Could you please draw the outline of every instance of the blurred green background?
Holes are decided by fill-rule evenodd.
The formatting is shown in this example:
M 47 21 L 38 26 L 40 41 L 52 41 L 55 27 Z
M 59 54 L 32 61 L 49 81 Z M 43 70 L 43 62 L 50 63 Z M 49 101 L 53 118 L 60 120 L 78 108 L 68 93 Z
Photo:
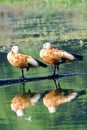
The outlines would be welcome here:
M 86 21 L 87 13 L 86 8 L 87 10 L 87 1 L 85 0 L 0 0 L 0 46 L 1 50 L 8 50 L 9 46 L 13 44 L 28 43 L 30 42 L 34 44 L 39 43 L 43 42 L 41 41 L 46 41 L 53 38 L 54 39 L 53 42 L 56 39 L 62 40 L 77 39 L 86 39 L 87 37 L 87 30 L 86 32 L 87 25 Z M 52 25 L 52 21 L 50 20 L 53 20 L 55 25 L 54 24 L 55 28 L 51 30 Z M 36 28 L 32 28 L 36 26 L 37 24 L 37 28 L 35 29 Z M 41 25 L 42 23 L 43 27 L 39 25 Z M 26 22 L 26 26 L 25 24 Z

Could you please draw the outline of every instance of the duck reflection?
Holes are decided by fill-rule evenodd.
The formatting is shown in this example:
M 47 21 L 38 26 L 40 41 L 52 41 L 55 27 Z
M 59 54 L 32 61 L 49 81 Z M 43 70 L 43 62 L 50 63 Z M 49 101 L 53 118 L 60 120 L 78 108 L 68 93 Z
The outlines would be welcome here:
M 59 82 L 58 82 L 57 86 L 58 85 L 56 89 L 52 90 L 45 90 L 45 91 L 40 93 L 32 92 L 30 91 L 32 90 L 28 90 L 28 92 L 25 92 L 25 84 L 23 84 L 23 92 L 18 94 L 12 99 L 11 104 L 11 110 L 13 110 L 17 115 L 18 116 L 23 116 L 24 114 L 24 109 L 26 109 L 26 108 L 36 104 L 39 101 L 43 101 L 43 103 L 47 108 L 50 113 L 52 113 L 56 112 L 58 106 L 60 105 L 71 101 L 77 97 L 81 95 L 83 95 L 87 93 L 87 89 L 81 90 L 77 91 L 79 90 L 69 89 L 62 89 Z M 31 119 L 29 116 L 28 120 Z
M 34 105 L 35 105 L 35 103 L 39 101 L 40 97 L 40 94 L 36 93 L 32 93 L 30 90 L 27 92 L 25 92 L 18 94 L 12 99 L 11 104 L 11 111 L 12 109 L 15 113 L 16 111 L 17 116 L 23 116 L 24 115 L 24 111 L 23 110 L 28 107 Z
M 85 93 L 87 90 L 78 91 L 71 89 L 67 89 L 57 88 L 56 90 L 52 90 L 47 93 L 43 98 L 43 104 L 47 107 L 49 112 L 52 113 L 56 112 L 56 110 L 58 106 L 67 102 L 70 102 L 71 101 L 78 96 L 85 94 Z

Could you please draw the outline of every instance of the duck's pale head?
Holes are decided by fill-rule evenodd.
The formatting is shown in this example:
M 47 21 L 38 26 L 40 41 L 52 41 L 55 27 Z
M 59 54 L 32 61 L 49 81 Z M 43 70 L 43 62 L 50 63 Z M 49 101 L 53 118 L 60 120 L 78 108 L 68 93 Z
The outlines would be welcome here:
M 46 49 L 51 49 L 52 47 L 51 43 L 45 43 L 44 45 L 43 43 L 43 48 Z
M 12 52 L 17 53 L 19 52 L 19 47 L 17 46 L 13 46 L 11 50 Z

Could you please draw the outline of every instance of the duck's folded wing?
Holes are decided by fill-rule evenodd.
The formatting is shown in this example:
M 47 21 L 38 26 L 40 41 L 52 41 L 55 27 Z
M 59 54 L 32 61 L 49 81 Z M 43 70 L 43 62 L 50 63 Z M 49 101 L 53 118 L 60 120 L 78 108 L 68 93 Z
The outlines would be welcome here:
M 36 59 L 30 56 L 28 56 L 27 60 L 28 64 L 29 64 L 33 66 L 38 66 L 47 67 L 47 65 Z

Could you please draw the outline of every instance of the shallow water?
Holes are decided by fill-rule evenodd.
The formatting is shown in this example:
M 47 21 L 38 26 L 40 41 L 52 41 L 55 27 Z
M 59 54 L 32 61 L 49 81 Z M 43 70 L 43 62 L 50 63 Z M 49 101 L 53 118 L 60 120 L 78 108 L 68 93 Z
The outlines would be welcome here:
M 17 130 L 21 129 L 22 130 L 26 129 L 25 130 L 29 129 L 34 130 L 38 129 L 39 130 L 57 130 L 55 129 L 68 130 L 66 129 L 73 130 L 75 129 L 80 130 L 86 130 L 87 128 L 87 94 L 81 95 L 73 101 L 63 104 L 57 107 L 57 109 L 55 113 L 49 113 L 48 109 L 44 106 L 43 101 L 43 97 L 34 105 L 29 107 L 25 109 L 24 114 L 25 115 L 21 117 L 17 117 L 16 113 L 12 111 L 10 106 L 11 104 L 11 100 L 18 94 L 23 92 L 24 91 L 22 82 L 18 84 L 13 84 L 9 85 L 5 84 L 0 86 L 0 130 Z M 86 68 L 87 60 L 86 58 L 87 54 L 87 44 L 85 40 L 82 41 L 82 44 L 80 40 L 75 40 L 67 41 L 59 43 L 55 42 L 55 40 L 51 39 L 52 43 L 56 46 L 54 47 L 66 50 L 73 53 L 80 54 L 84 56 L 84 60 L 82 61 L 78 61 L 71 63 L 61 65 L 59 69 L 59 74 L 69 74 L 76 73 L 80 75 L 76 76 L 74 75 L 68 76 L 66 76 L 62 78 L 58 78 L 61 86 L 63 90 L 64 89 L 82 90 L 87 88 L 87 75 L 81 75 L 85 72 L 87 72 L 87 66 Z M 53 80 L 45 79 L 47 80 L 40 80 L 25 83 L 25 90 L 27 93 L 29 89 L 32 92 L 43 94 L 46 90 L 55 90 L 56 88 Z M 1 53 L 0 56 L 0 77 L 1 79 L 10 78 L 16 78 L 21 76 L 21 71 L 18 69 L 12 67 L 8 62 L 6 58 L 7 54 Z M 39 24 L 34 24 L 34 18 L 30 26 L 26 22 L 26 20 L 21 22 L 23 22 L 21 29 L 20 24 L 19 28 L 14 28 L 12 34 L 17 34 L 12 37 L 13 42 L 17 40 L 17 38 L 22 40 L 23 42 L 23 38 L 24 34 L 18 32 L 21 32 L 31 28 L 31 30 L 36 29 L 37 32 L 39 26 L 39 31 L 40 33 L 43 29 L 43 24 L 46 20 L 40 23 L 40 19 L 38 19 Z M 48 67 L 44 69 L 45 68 L 31 68 L 28 73 L 25 69 L 25 73 L 26 77 L 30 77 L 45 76 L 52 74 L 54 68 L 50 65 L 48 65 Z M 37 46 L 37 42 L 33 41 L 36 43 L 32 44 L 26 44 L 22 43 L 22 45 L 19 44 L 21 50 L 28 54 L 30 54 L 40 60 L 39 53 L 42 44 L 38 45 Z M 43 35 L 44 38 L 46 34 L 45 34 L 48 29 L 48 33 L 49 31 L 50 26 L 53 31 L 55 27 L 56 29 L 56 23 L 54 19 L 52 18 L 48 24 L 44 23 L 46 24 L 46 29 Z M 35 37 L 37 33 L 36 32 L 34 36 L 30 36 L 35 39 Z M 18 21 L 14 20 L 14 24 L 16 22 L 18 25 Z M 24 27 L 23 29 L 23 25 L 24 23 Z M 26 34 L 25 32 L 25 36 L 27 36 Z M 28 18 L 27 21 L 28 23 Z M 52 24 L 53 26 L 50 25 Z

